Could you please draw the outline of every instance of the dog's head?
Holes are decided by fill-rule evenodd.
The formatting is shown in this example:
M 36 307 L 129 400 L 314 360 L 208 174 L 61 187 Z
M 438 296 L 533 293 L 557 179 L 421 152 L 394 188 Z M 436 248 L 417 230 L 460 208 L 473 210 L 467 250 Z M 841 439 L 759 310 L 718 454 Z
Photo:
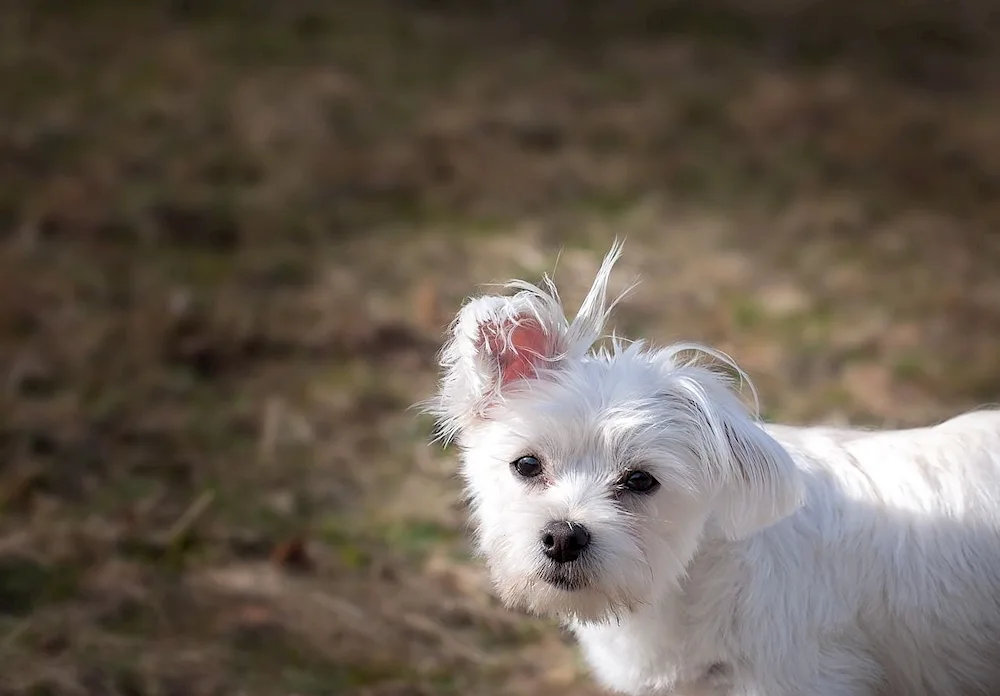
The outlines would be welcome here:
M 441 438 L 456 439 L 462 451 L 462 469 L 477 529 L 478 544 L 502 600 L 538 613 L 598 620 L 641 606 L 681 578 L 707 527 L 734 540 L 790 515 L 800 502 L 802 484 L 788 454 L 751 417 L 724 374 L 680 357 L 701 350 L 689 345 L 656 350 L 615 340 L 607 348 L 593 349 L 602 335 L 611 307 L 606 294 L 610 272 L 622 249 L 617 244 L 606 258 L 575 319 L 567 320 L 555 287 L 547 278 L 541 288 L 513 280 L 514 295 L 473 298 L 460 310 L 441 356 L 442 382 L 428 409 L 438 417 Z M 730 364 L 722 355 L 701 351 Z

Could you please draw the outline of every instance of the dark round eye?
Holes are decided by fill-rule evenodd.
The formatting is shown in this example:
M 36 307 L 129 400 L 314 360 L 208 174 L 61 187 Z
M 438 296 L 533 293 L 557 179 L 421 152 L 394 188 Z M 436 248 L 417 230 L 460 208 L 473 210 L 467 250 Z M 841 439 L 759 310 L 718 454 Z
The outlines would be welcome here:
M 540 474 L 542 469 L 541 463 L 535 456 L 523 456 L 511 463 L 512 467 L 519 476 L 527 478 L 535 477 Z
M 650 473 L 643 471 L 633 471 L 626 476 L 623 482 L 623 486 L 627 489 L 631 491 L 643 493 L 652 491 L 659 485 L 656 479 Z

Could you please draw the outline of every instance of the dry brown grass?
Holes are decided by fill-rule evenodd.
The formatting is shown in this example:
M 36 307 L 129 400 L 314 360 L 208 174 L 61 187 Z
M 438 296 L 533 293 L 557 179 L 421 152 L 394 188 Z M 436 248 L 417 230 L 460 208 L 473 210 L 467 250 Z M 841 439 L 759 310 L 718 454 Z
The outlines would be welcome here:
M 0 26 L 0 448 L 0 694 L 357 694 L 363 696 L 597 694 L 555 627 L 498 608 L 477 564 L 470 560 L 451 454 L 426 445 L 429 424 L 407 408 L 433 389 L 433 360 L 444 323 L 476 284 L 551 270 L 574 302 L 614 235 L 630 240 L 615 282 L 643 279 L 619 313 L 618 328 L 659 341 L 694 338 L 730 351 L 755 378 L 768 418 L 906 425 L 935 419 L 1000 397 L 1000 142 L 995 29 L 972 2 L 943 17 L 928 2 L 891 13 L 826 2 L 793 13 L 791 0 L 769 0 L 748 11 L 728 2 L 641 2 L 609 14 L 602 4 L 506 4 L 504 11 L 449 2 L 284 3 L 280 9 L 249 1 L 134 3 L 8 2 Z

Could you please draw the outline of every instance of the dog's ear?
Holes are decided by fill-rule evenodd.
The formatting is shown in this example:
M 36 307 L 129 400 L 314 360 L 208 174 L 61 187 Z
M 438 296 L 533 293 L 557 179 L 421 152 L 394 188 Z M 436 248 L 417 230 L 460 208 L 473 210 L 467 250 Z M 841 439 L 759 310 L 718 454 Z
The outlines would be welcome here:
M 681 398 L 692 419 L 691 438 L 695 456 L 703 461 L 708 481 L 714 492 L 713 517 L 722 532 L 732 540 L 744 538 L 790 515 L 802 504 L 804 489 L 801 474 L 787 451 L 754 418 L 722 377 L 713 371 L 698 367 L 683 367 L 676 374 L 674 396 Z
M 557 289 L 549 277 L 545 277 L 541 287 L 517 280 L 507 283 L 507 287 L 518 291 L 510 296 L 487 296 L 470 300 L 458 313 L 441 353 L 440 362 L 442 377 L 437 395 L 424 405 L 424 410 L 438 417 L 439 438 L 448 441 L 473 424 L 489 418 L 491 409 L 509 394 L 583 356 L 600 337 L 609 315 L 616 302 L 608 302 L 607 291 L 611 270 L 621 254 L 622 245 L 616 241 L 604 259 L 589 290 L 572 322 L 567 320 Z
M 501 299 L 499 312 L 491 312 L 488 307 L 484 313 L 476 305 L 495 298 L 487 298 L 475 301 L 463 310 L 463 314 L 471 314 L 477 327 L 472 337 L 472 356 L 484 377 L 486 385 L 492 385 L 499 391 L 512 384 L 536 377 L 539 370 L 556 359 L 559 354 L 560 327 L 552 322 L 524 311 L 518 312 L 513 303 Z M 487 318 L 480 320 L 476 317 L 483 313 Z
M 728 452 L 721 458 L 722 472 L 722 487 L 716 503 L 715 519 L 722 531 L 732 540 L 743 538 L 790 515 L 802 504 L 803 486 L 800 473 L 787 451 L 748 415 L 723 422 L 724 439 Z
M 432 409 L 438 417 L 443 437 L 448 438 L 459 433 L 472 423 L 488 418 L 491 408 L 514 390 L 521 388 L 547 370 L 556 369 L 560 360 L 565 358 L 566 319 L 556 301 L 545 302 L 543 295 L 523 293 L 512 297 L 489 296 L 472 299 L 459 312 L 441 354 L 442 378 L 440 388 Z

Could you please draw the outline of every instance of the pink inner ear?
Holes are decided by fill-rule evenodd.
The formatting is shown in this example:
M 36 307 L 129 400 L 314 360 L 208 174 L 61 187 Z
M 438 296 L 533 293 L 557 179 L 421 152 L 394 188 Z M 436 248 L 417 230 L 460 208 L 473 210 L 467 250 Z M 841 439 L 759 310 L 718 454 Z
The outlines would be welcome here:
M 549 356 L 550 349 L 548 336 L 535 318 L 522 318 L 515 322 L 505 322 L 502 326 L 491 325 L 483 328 L 483 337 L 491 354 L 497 357 L 501 373 L 501 386 L 514 381 L 534 377 L 536 373 L 535 366 L 539 361 Z M 509 344 L 504 338 L 509 335 Z

